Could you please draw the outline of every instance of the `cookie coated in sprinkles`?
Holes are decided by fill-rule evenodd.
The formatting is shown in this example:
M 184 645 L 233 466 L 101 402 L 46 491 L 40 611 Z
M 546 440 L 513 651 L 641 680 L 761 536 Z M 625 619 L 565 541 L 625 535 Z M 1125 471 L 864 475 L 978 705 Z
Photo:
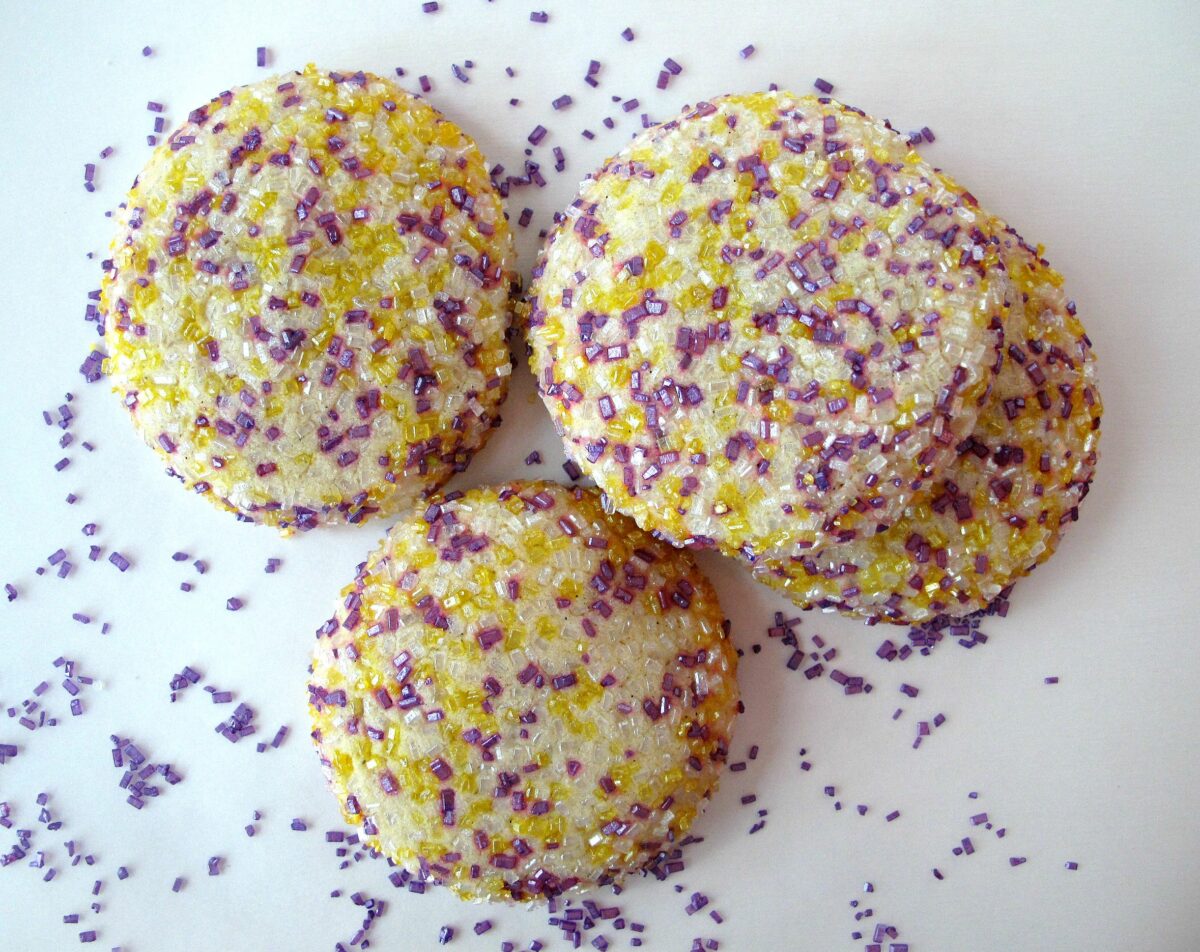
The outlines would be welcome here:
M 954 446 L 969 434 L 994 376 L 1002 338 L 1003 288 L 994 287 L 982 260 L 988 223 L 964 192 L 943 179 L 889 126 L 832 100 L 780 91 L 723 97 L 688 108 L 679 118 L 646 131 L 587 180 L 555 230 L 534 273 L 527 318 L 532 368 L 570 456 L 596 481 L 617 509 L 680 545 L 710 547 L 752 563 L 765 551 L 825 545 L 869 535 L 898 519 L 911 499 L 954 458 Z
M 346 820 L 361 825 L 367 843 L 410 872 L 443 882 L 464 898 L 529 900 L 616 881 L 675 847 L 713 792 L 729 751 L 731 728 L 739 707 L 735 653 L 714 591 L 689 555 L 647 535 L 625 517 L 604 512 L 599 491 L 544 482 L 517 482 L 434 497 L 427 509 L 400 520 L 360 570 L 334 616 L 319 629 L 309 690 L 314 740 Z
M 155 151 L 118 214 L 118 230 L 100 295 L 107 353 L 104 367 L 141 435 L 188 487 L 251 521 L 275 525 L 285 532 L 401 511 L 462 470 L 496 424 L 511 367 L 506 342 L 515 277 L 511 235 L 483 158 L 469 137 L 424 101 L 373 74 L 324 72 L 312 67 L 223 93 L 191 114 Z
M 922 623 L 941 616 L 960 616 L 983 610 L 1014 583 L 1052 555 L 1067 527 L 1078 518 L 1079 505 L 1087 494 L 1097 465 L 1102 409 L 1090 340 L 1064 291 L 1062 277 L 1012 229 L 996 218 L 989 230 L 998 236 L 994 267 L 1004 270 L 1012 287 L 1012 301 L 1005 324 L 1006 348 L 997 382 L 971 436 L 957 446 L 957 460 L 909 508 L 896 525 L 878 535 L 817 551 L 765 556 L 755 568 L 756 578 L 784 591 L 803 607 L 835 607 L 863 617 L 899 623 Z

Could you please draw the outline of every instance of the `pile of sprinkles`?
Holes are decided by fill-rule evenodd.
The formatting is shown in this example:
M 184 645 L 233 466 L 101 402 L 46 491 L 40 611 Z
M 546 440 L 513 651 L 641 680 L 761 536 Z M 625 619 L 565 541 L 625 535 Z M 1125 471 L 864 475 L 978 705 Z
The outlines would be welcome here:
M 875 916 L 874 908 L 864 905 L 865 901 L 856 898 L 849 901 L 849 906 L 853 914 L 853 919 L 856 925 L 850 936 L 856 942 L 865 940 L 865 944 L 861 946 L 863 952 L 889 952 L 911 952 L 908 942 L 899 942 L 900 932 L 897 927 L 880 921 L 873 924 L 866 922 Z M 875 885 L 869 881 L 863 884 L 863 894 L 874 894 Z
M 123 771 L 119 784 L 122 790 L 130 791 L 125 801 L 136 809 L 141 810 L 149 799 L 158 797 L 163 789 L 155 778 L 159 776 L 164 783 L 172 786 L 184 779 L 167 763 L 152 763 L 132 740 L 114 735 L 110 738 L 113 745 L 111 754 L 113 766 Z

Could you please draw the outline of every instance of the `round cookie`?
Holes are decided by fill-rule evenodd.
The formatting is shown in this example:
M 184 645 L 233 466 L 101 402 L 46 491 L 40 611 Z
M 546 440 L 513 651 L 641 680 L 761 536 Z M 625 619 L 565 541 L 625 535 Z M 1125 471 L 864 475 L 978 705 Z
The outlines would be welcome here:
M 624 513 L 682 546 L 714 546 L 752 562 L 764 551 L 855 538 L 896 520 L 912 497 L 954 457 L 953 447 L 973 429 L 979 403 L 994 377 L 1003 307 L 981 261 L 986 220 L 964 192 L 941 178 L 887 125 L 831 100 L 773 92 L 719 98 L 642 134 L 586 181 L 548 242 L 534 276 L 527 321 L 532 367 L 568 452 Z
M 464 898 L 530 899 L 612 881 L 648 863 L 679 840 L 715 788 L 738 707 L 735 658 L 715 593 L 690 556 L 642 533 L 628 518 L 604 512 L 598 491 L 543 482 L 518 482 L 435 497 L 428 509 L 398 521 L 344 593 L 344 604 L 318 632 L 310 689 L 313 738 L 347 821 L 362 825 L 367 844 L 407 869 L 445 883 Z
M 185 485 L 255 522 L 274 524 L 286 531 L 400 511 L 463 469 L 495 424 L 511 367 L 506 342 L 514 280 L 512 239 L 483 158 L 469 138 L 428 104 L 374 75 L 325 73 L 312 67 L 224 93 L 199 109 L 155 150 L 119 213 L 119 228 L 101 291 L 108 373 L 145 442 L 159 451 Z
M 754 568 L 757 579 L 782 589 L 804 607 L 832 607 L 870 618 L 901 623 L 923 623 L 940 615 L 962 616 L 985 608 L 1014 582 L 1051 556 L 1068 524 L 1075 520 L 1096 468 L 1102 409 L 1090 341 L 1064 292 L 1060 275 L 1013 231 L 996 219 L 990 230 L 1000 236 L 998 260 L 1013 284 L 1012 306 L 1005 323 L 1006 350 L 993 392 L 972 434 L 957 447 L 958 459 L 907 511 L 893 527 L 874 536 L 808 553 L 797 551 L 790 558 L 766 557 Z

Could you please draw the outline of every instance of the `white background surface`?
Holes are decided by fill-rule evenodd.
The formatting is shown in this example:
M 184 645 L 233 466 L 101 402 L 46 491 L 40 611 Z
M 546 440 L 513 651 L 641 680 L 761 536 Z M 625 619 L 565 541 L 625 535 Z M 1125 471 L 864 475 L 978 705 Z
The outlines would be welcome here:
M 876 692 L 855 698 L 783 667 L 789 651 L 764 635 L 779 600 L 717 557 L 705 557 L 746 655 L 740 675 L 748 709 L 736 732 L 734 760 L 756 743 L 761 754 L 745 773 L 727 775 L 684 874 L 666 883 L 634 881 L 618 902 L 646 927 L 647 950 L 688 950 L 693 936 L 719 938 L 722 950 L 852 950 L 853 898 L 893 925 L 913 950 L 1194 950 L 1200 874 L 1197 516 L 1197 327 L 1200 14 L 1192 3 L 591 3 L 448 0 L 430 17 L 416 3 L 25 3 L 0 1 L 0 273 L 3 277 L 0 579 L 19 586 L 20 600 L 0 606 L 0 709 L 20 702 L 45 678 L 47 708 L 67 715 L 54 658 L 65 653 L 105 684 L 82 695 L 88 714 L 30 734 L 0 712 L 0 742 L 18 743 L 21 755 L 0 767 L 0 794 L 60 875 L 49 885 L 23 862 L 0 870 L 0 950 L 74 949 L 80 929 L 99 930 L 98 950 L 327 950 L 354 934 L 363 912 L 330 889 L 385 897 L 390 908 L 371 934 L 373 950 L 431 950 L 443 922 L 459 928 L 453 949 L 498 949 L 502 939 L 564 947 L 540 910 L 469 907 L 437 889 L 422 897 L 391 889 L 382 861 L 341 870 L 321 831 L 341 828 L 306 737 L 305 674 L 311 634 L 384 526 L 312 533 L 286 542 L 181 492 L 137 439 L 104 384 L 86 386 L 76 372 L 93 333 L 80 319 L 110 228 L 105 217 L 146 157 L 147 99 L 165 101 L 172 124 L 222 88 L 259 78 L 254 48 L 267 45 L 278 70 L 313 61 L 329 67 L 432 76 L 432 101 L 464 126 L 491 159 L 517 169 L 528 132 L 540 121 L 552 130 L 538 154 L 550 184 L 512 194 L 511 217 L 532 206 L 535 224 L 521 234 L 522 268 L 529 269 L 540 225 L 572 198 L 579 178 L 639 126 L 608 98 L 636 96 L 657 120 L 702 97 L 778 83 L 806 92 L 817 75 L 836 83 L 836 95 L 908 130 L 930 124 L 939 140 L 924 151 L 1035 242 L 1064 274 L 1096 346 L 1106 410 L 1099 477 L 1058 557 L 1017 588 L 1010 617 L 984 624 L 991 642 L 968 652 L 953 644 L 890 667 L 873 656 L 886 631 L 819 614 L 806 616 L 800 634 L 837 644 L 841 669 L 867 676 Z M 459 486 L 537 473 L 563 478 L 551 428 L 522 365 L 499 431 Z M 195 688 L 171 706 L 167 681 L 186 663 L 257 709 L 260 734 L 287 723 L 293 733 L 277 752 L 226 743 L 212 728 L 231 713 Z M 187 778 L 139 813 L 126 805 L 109 757 L 108 734 L 126 734 Z M 62 451 L 39 415 L 75 391 L 76 434 L 99 449 Z M 66 582 L 33 570 L 62 545 L 78 567 Z M 88 540 L 127 554 L 134 570 L 86 562 Z M 727 923 L 682 913 L 691 891 L 704 890 Z M 82 165 L 111 143 L 94 196 L 82 190 Z M 914 752 L 915 722 L 942 711 L 949 721 Z M 96 855 L 95 867 L 67 868 L 65 838 Z M 36 818 L 40 790 L 65 828 L 49 834 Z M 685 67 L 664 93 L 653 89 L 664 56 Z M 179 548 L 212 565 L 203 578 L 169 558 Z M 968 823 L 979 810 L 1009 830 L 1004 841 Z M 582 84 L 589 58 L 604 62 L 598 90 Z M 468 86 L 452 79 L 450 64 L 475 60 Z M 99 915 L 87 911 L 93 879 L 104 879 Z M 552 173 L 551 145 L 567 151 L 567 173 Z M 256 808 L 265 815 L 254 840 L 240 832 Z M 747 837 L 758 807 L 770 810 L 765 830 Z M 536 444 L 548 463 L 529 469 L 520 462 Z M 978 847 L 970 858 L 949 851 L 969 834 Z M 210 855 L 226 857 L 223 876 L 205 875 Z M 477 939 L 469 927 L 486 916 L 498 927 Z M 565 91 L 576 101 L 556 114 L 548 103 Z M 267 556 L 284 559 L 278 575 L 262 574 Z M 605 932 L 616 949 L 628 948 L 629 933 Z M 222 607 L 235 594 L 248 604 L 235 616 Z M 529 10 L 545 8 L 550 24 L 529 23 Z M 79 534 L 89 520 L 102 526 L 95 541 Z M 898 693 L 902 681 L 921 688 L 915 701 Z M 292 816 L 308 820 L 310 833 L 289 831 Z M 835 813 L 826 783 L 849 808 Z

